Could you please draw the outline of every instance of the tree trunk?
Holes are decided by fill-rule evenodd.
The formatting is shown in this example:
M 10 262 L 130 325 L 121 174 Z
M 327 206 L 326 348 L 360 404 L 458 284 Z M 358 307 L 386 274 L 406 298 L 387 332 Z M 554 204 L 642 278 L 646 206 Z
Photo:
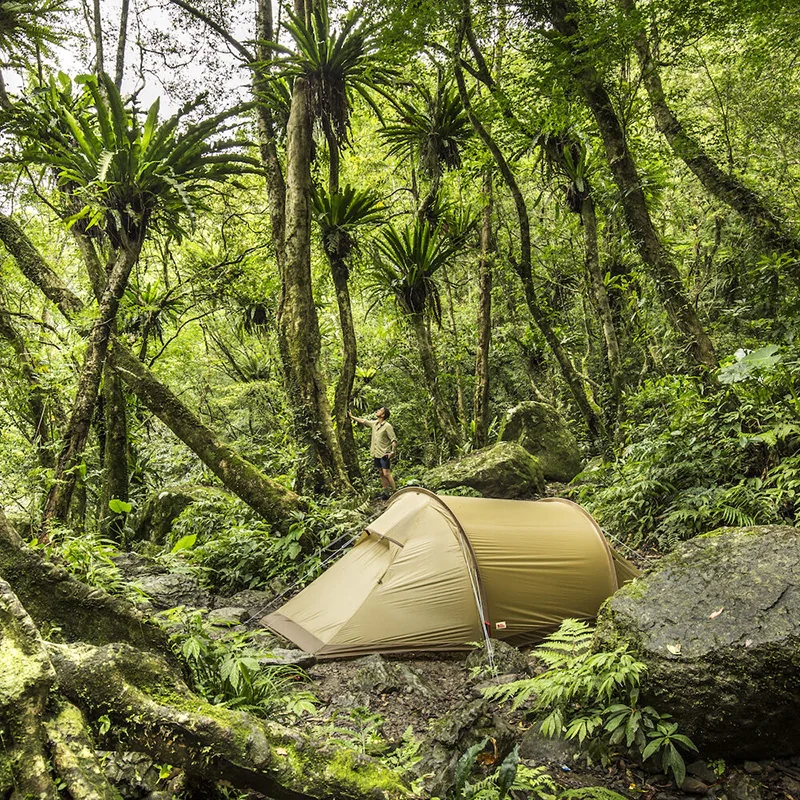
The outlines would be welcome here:
M 46 500 L 43 515 L 43 527 L 46 531 L 52 521 L 66 522 L 71 498 L 77 477 L 77 468 L 89 433 L 92 414 L 94 409 L 107 352 L 110 333 L 115 321 L 119 303 L 126 287 L 130 273 L 138 258 L 142 244 L 140 239 L 131 242 L 117 253 L 102 296 L 99 302 L 98 316 L 90 335 L 73 406 L 54 476 L 54 482 Z
M 275 519 L 280 523 L 289 522 L 291 511 L 300 507 L 299 497 L 265 476 L 255 467 L 218 439 L 188 408 L 117 340 L 112 355 L 112 362 L 134 393 L 152 413 L 156 414 L 220 479 L 230 491 L 268 519 Z M 66 287 L 13 220 L 0 214 L 0 238 L 27 278 L 43 292 L 52 302 L 57 303 L 68 320 L 83 309 L 83 302 Z
M 546 315 L 539 304 L 532 278 L 531 259 L 530 222 L 526 204 L 520 188 L 500 148 L 475 114 L 465 86 L 463 71 L 456 60 L 455 74 L 460 96 L 471 123 L 491 154 L 514 200 L 520 230 L 520 261 L 514 267 L 522 282 L 527 305 L 534 320 L 554 355 L 566 382 L 593 438 L 599 441 L 605 441 L 606 432 L 600 417 L 588 398 L 582 381 L 563 346 L 550 325 Z M 456 52 L 460 51 L 460 42 Z
M 121 90 L 124 73 L 125 53 L 127 43 L 127 39 L 129 8 L 129 0 L 121 0 L 120 23 L 115 66 L 115 84 L 118 90 Z
M 128 457 L 127 404 L 120 376 L 107 359 L 104 370 L 103 389 L 103 407 L 105 423 L 105 436 L 103 460 L 103 468 L 104 474 L 101 501 L 100 518 L 106 533 L 117 541 L 122 541 L 126 513 L 113 511 L 108 504 L 114 499 L 127 501 L 129 488 Z
M 641 68 L 642 79 L 650 101 L 652 111 L 658 130 L 664 135 L 674 152 L 693 173 L 708 192 L 738 213 L 746 223 L 754 229 L 767 245 L 780 251 L 791 252 L 800 252 L 800 240 L 789 230 L 786 222 L 777 215 L 759 193 L 749 188 L 735 176 L 725 173 L 705 151 L 702 145 L 686 131 L 668 103 L 657 64 L 651 51 L 649 40 L 634 0 L 617 0 L 619 7 L 636 25 L 634 43 Z
M 304 78 L 294 80 L 291 110 L 287 131 L 287 163 L 285 259 L 281 300 L 278 317 L 279 342 L 286 377 L 287 393 L 293 414 L 296 437 L 300 451 L 299 457 L 301 488 L 305 491 L 346 490 L 349 486 L 339 445 L 333 430 L 324 379 L 319 366 L 321 344 L 318 319 L 312 291 L 311 264 L 311 204 L 312 184 L 310 168 L 312 125 L 310 109 L 309 86 Z
M 7 309 L 0 305 L 0 337 L 8 342 L 15 352 L 20 372 L 27 388 L 28 420 L 33 430 L 32 439 L 36 444 L 40 465 L 47 469 L 51 469 L 55 463 L 51 447 L 53 439 L 52 426 L 52 416 L 49 409 L 50 404 L 48 395 L 41 383 L 35 361 L 24 340 L 14 325 L 13 318 Z
M 595 302 L 602 326 L 608 362 L 611 385 L 615 399 L 618 403 L 621 396 L 623 379 L 621 355 L 610 302 L 604 279 L 603 271 L 600 264 L 596 215 L 594 203 L 591 195 L 588 191 L 581 199 L 580 214 L 584 232 L 585 252 L 586 265 Z
M 360 477 L 361 473 L 358 461 L 358 453 L 351 423 L 348 412 L 357 365 L 357 342 L 348 283 L 348 269 L 343 259 L 338 258 L 334 255 L 328 254 L 336 296 L 342 335 L 342 366 L 335 390 L 333 414 L 344 461 L 349 477 L 353 479 Z
M 494 238 L 492 232 L 492 221 L 493 205 L 491 168 L 487 166 L 484 171 L 483 186 L 483 195 L 484 205 L 482 213 L 481 242 L 479 265 L 479 290 L 477 327 L 478 335 L 475 372 L 474 413 L 474 431 L 473 442 L 476 449 L 486 446 L 488 442 L 488 430 L 490 418 L 490 388 L 488 363 L 491 340 L 491 298 L 493 278 Z
M 334 395 L 333 417 L 346 470 L 351 481 L 361 477 L 358 455 L 351 421 L 348 413 L 357 364 L 357 342 L 349 286 L 349 269 L 341 248 L 351 249 L 352 241 L 347 233 L 343 232 L 336 243 L 323 242 L 323 248 L 328 259 L 334 285 L 342 337 L 342 364 Z M 329 151 L 329 170 L 328 191 L 331 198 L 339 192 L 340 148 L 328 118 L 323 117 L 323 128 Z
M 452 409 L 448 404 L 442 392 L 439 382 L 439 369 L 428 326 L 422 313 L 410 313 L 408 316 L 417 341 L 425 382 L 432 399 L 434 415 L 451 451 L 456 453 L 462 444 L 457 421 Z
M 99 75 L 105 71 L 104 60 L 103 35 L 102 30 L 102 22 L 100 8 L 100 0 L 94 0 L 93 5 L 93 31 L 96 59 L 95 71 Z
M 604 143 L 607 159 L 620 195 L 626 221 L 642 261 L 648 266 L 660 299 L 674 328 L 686 342 L 690 364 L 712 368 L 717 364 L 714 350 L 695 309 L 689 299 L 677 268 L 661 242 L 650 216 L 640 178 L 618 117 L 599 73 L 587 60 L 584 52 L 578 61 L 573 62 L 572 76 L 582 94 L 597 124 Z M 583 47 L 575 18 L 577 13 L 572 0 L 552 0 L 550 21 L 556 31 L 566 40 L 565 45 L 572 54 Z

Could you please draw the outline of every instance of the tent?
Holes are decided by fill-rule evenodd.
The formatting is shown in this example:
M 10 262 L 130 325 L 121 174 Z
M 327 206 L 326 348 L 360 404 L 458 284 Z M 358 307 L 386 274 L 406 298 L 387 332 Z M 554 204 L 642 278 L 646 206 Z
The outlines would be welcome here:
M 579 506 L 565 499 L 550 498 L 532 501 L 442 496 L 416 486 L 397 491 L 384 513 L 369 524 L 356 545 L 313 582 L 263 621 L 269 628 L 322 659 L 375 653 L 466 649 L 487 635 L 517 644 L 536 641 L 567 618 L 594 619 L 601 603 L 624 582 L 636 576 L 636 568 L 613 551 L 596 522 Z

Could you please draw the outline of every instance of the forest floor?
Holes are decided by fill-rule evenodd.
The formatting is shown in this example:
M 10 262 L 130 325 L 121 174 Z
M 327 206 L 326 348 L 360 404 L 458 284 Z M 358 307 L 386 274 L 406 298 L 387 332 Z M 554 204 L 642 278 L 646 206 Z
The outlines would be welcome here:
M 321 704 L 315 721 L 345 720 L 351 728 L 355 721 L 352 710 L 368 708 L 373 717 L 361 714 L 362 734 L 379 733 L 391 747 L 399 744 L 405 731 L 410 728 L 418 739 L 424 740 L 434 723 L 481 696 L 481 687 L 488 684 L 470 680 L 463 653 L 443 656 L 387 657 L 373 656 L 356 660 L 319 662 L 307 670 L 314 692 Z M 519 731 L 521 759 L 530 766 L 543 766 L 564 789 L 599 785 L 628 797 L 646 800 L 684 800 L 701 797 L 732 800 L 800 800 L 800 758 L 731 764 L 716 761 L 690 760 L 687 777 L 682 791 L 662 773 L 618 756 L 607 767 L 589 764 L 576 748 L 555 742 L 549 747 L 538 737 L 525 735 L 529 725 L 522 715 L 507 712 L 506 720 Z M 395 675 L 398 680 L 375 680 L 375 675 Z M 420 682 L 401 684 L 412 673 Z M 392 670 L 398 664 L 403 670 Z

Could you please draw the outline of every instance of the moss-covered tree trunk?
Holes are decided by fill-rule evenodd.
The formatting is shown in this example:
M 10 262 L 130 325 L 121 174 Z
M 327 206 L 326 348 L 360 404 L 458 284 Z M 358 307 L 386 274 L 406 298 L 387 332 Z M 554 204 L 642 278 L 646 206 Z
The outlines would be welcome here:
M 619 192 L 626 221 L 642 261 L 647 265 L 660 300 L 672 325 L 686 344 L 689 364 L 712 368 L 716 363 L 714 349 L 695 308 L 689 298 L 676 265 L 664 246 L 650 216 L 641 180 L 620 121 L 601 76 L 585 55 L 587 45 L 582 39 L 577 22 L 578 10 L 572 0 L 551 0 L 549 7 L 549 21 L 561 37 L 564 50 L 571 57 L 571 79 L 583 96 L 600 132 L 609 165 Z
M 311 208 L 312 186 L 310 166 L 312 142 L 311 90 L 306 79 L 298 78 L 294 80 L 290 115 L 287 130 L 286 202 L 283 281 L 278 317 L 278 332 L 288 396 L 293 415 L 295 433 L 300 453 L 298 474 L 301 490 L 315 492 L 347 489 L 349 485 L 338 441 L 333 429 L 325 382 L 319 363 L 321 345 L 318 318 L 312 290 L 311 261 Z
M 112 356 L 112 362 L 122 379 L 147 408 L 160 419 L 209 467 L 225 486 L 268 520 L 280 522 L 290 516 L 291 511 L 300 508 L 300 501 L 296 494 L 265 475 L 254 465 L 242 457 L 222 441 L 189 410 L 170 389 L 163 384 L 119 342 L 115 341 Z
M 649 98 L 654 119 L 657 127 L 667 140 L 676 156 L 682 160 L 709 193 L 738 213 L 745 222 L 758 233 L 766 244 L 775 249 L 788 252 L 800 252 L 800 240 L 789 228 L 785 220 L 781 219 L 758 192 L 748 187 L 736 176 L 724 172 L 705 150 L 700 142 L 688 132 L 668 103 L 661 79 L 660 70 L 651 50 L 649 39 L 634 0 L 617 0 L 619 6 L 635 26 L 634 43 L 641 69 L 642 80 Z

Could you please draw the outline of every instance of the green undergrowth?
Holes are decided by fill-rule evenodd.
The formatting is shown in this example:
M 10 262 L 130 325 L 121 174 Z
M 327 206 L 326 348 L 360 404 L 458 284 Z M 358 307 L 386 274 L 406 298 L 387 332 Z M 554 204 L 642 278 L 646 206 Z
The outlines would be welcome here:
M 174 648 L 188 665 L 194 686 L 197 692 L 212 703 L 247 712 L 266 718 L 275 718 L 288 722 L 296 722 L 302 715 L 315 711 L 316 699 L 307 686 L 308 678 L 300 668 L 290 665 L 266 665 L 261 662 L 270 654 L 263 647 L 259 648 L 248 632 L 217 630 L 206 623 L 205 612 L 198 610 L 189 612 L 180 607 L 159 614 L 155 617 L 166 629 Z
M 244 589 L 270 589 L 275 581 L 285 584 L 304 583 L 314 579 L 321 572 L 327 548 L 332 542 L 358 528 L 354 521 L 355 513 L 332 503 L 310 503 L 308 510 L 295 512 L 292 521 L 285 530 L 279 531 L 262 519 L 237 498 L 226 501 L 214 500 L 197 502 L 185 509 L 173 524 L 170 542 L 173 549 L 178 542 L 192 543 L 182 549 L 184 558 L 197 569 L 206 588 L 223 595 L 232 594 Z
M 636 395 L 627 399 L 628 419 L 621 431 L 622 442 L 615 460 L 588 468 L 576 481 L 578 498 L 611 534 L 632 546 L 670 550 L 678 542 L 723 526 L 743 526 L 769 524 L 797 524 L 800 516 L 800 348 L 772 345 L 750 352 L 741 349 L 718 370 L 703 377 L 673 375 L 646 382 Z
M 634 658 L 624 644 L 608 652 L 592 652 L 593 628 L 584 622 L 568 619 L 535 650 L 536 657 L 547 669 L 537 676 L 485 689 L 484 695 L 493 700 L 511 702 L 514 709 L 525 708 L 537 724 L 543 736 L 577 741 L 589 761 L 608 764 L 615 754 L 630 753 L 644 761 L 654 757 L 665 773 L 671 773 L 679 787 L 685 776 L 685 763 L 681 751 L 696 751 L 695 745 L 678 730 L 678 725 L 667 716 L 640 701 L 641 684 L 646 674 L 646 666 Z

